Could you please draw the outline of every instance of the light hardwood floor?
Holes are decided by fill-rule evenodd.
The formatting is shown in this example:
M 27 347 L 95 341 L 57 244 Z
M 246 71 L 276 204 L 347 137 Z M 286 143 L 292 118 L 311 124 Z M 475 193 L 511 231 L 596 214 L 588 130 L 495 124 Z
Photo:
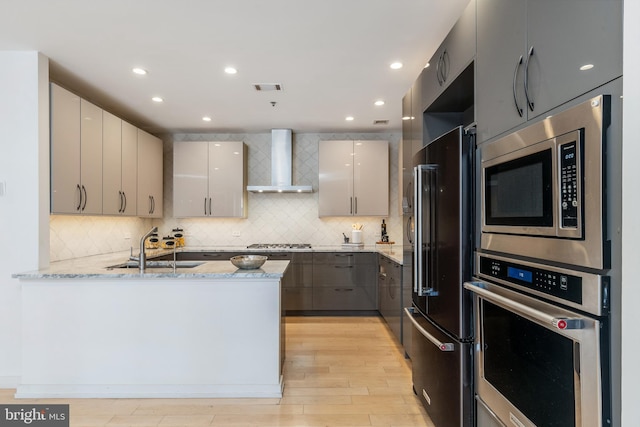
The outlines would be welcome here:
M 49 399 L 29 400 L 12 398 L 15 390 L 0 390 L 0 403 L 70 403 L 70 423 L 72 427 L 114 426 L 250 426 L 255 427 L 278 426 L 327 426 L 434 427 L 412 390 L 410 362 L 404 359 L 402 351 L 382 319 L 377 317 L 286 317 L 286 356 L 284 372 L 285 386 L 283 399 Z

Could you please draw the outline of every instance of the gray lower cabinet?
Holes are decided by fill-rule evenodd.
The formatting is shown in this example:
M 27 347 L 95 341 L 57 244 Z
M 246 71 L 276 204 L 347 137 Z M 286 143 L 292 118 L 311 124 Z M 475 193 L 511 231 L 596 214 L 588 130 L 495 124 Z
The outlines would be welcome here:
M 477 136 L 480 143 L 499 135 L 547 112 L 622 75 L 622 0 L 606 0 L 592 1 L 574 0 L 552 1 L 528 0 L 477 0 L 476 108 Z
M 320 310 L 325 311 L 339 310 L 343 311 L 378 310 L 377 268 L 376 253 L 312 252 L 265 252 L 261 253 L 251 251 L 252 254 L 266 255 L 270 260 L 289 260 L 290 264 L 282 281 L 282 307 L 287 312 Z M 176 260 L 203 261 L 223 261 L 248 252 L 214 251 L 206 252 L 184 251 L 176 253 Z M 159 257 L 154 257 L 153 260 L 173 260 L 173 254 L 166 254 Z
M 377 261 L 375 253 L 314 252 L 313 257 L 313 310 L 376 310 L 378 306 L 377 299 L 376 267 Z
M 312 303 L 313 255 L 311 252 L 292 252 L 291 263 L 283 281 L 282 290 L 282 300 L 283 308 L 287 311 L 305 311 L 313 309 Z
M 402 291 L 401 287 L 402 281 L 402 266 L 382 255 L 378 255 L 378 283 L 379 311 L 389 326 L 398 341 L 402 343 Z

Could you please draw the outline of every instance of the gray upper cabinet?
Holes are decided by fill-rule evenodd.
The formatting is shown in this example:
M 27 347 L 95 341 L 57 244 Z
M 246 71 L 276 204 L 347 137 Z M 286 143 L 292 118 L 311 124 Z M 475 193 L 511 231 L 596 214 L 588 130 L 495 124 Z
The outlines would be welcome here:
M 163 145 L 162 140 L 138 128 L 137 135 L 137 216 L 142 217 L 157 218 L 161 218 L 163 214 Z
M 429 67 L 424 69 L 421 75 L 421 111 L 426 110 L 461 72 L 472 62 L 476 53 L 476 0 L 471 0 L 461 16 L 446 37 L 429 62 Z
M 246 217 L 245 148 L 243 141 L 230 141 L 218 142 L 198 141 L 175 143 L 173 151 L 174 158 L 173 185 L 173 211 L 174 217 Z
M 137 129 L 132 125 L 124 121 L 107 111 L 103 111 L 103 175 L 102 179 L 103 189 L 103 215 L 125 215 L 136 216 L 137 190 Z
M 319 142 L 319 191 L 318 202 L 319 216 L 388 216 L 389 210 L 389 150 L 388 141 L 376 140 L 367 141 L 355 140 L 327 140 Z
M 102 109 L 59 86 L 51 83 L 51 212 L 59 214 L 102 214 Z
M 477 0 L 476 114 L 478 141 L 483 142 L 511 129 L 622 75 L 622 0 L 585 1 L 581 0 Z

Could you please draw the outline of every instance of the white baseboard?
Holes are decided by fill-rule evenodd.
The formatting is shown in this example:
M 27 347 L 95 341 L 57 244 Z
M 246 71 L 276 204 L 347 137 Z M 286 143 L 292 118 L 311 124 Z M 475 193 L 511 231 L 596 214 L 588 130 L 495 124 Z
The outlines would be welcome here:
M 0 389 L 16 389 L 20 383 L 22 377 L 18 376 L 0 376 Z
M 57 385 L 43 384 L 39 385 L 33 384 L 17 386 L 16 398 L 282 398 L 284 382 L 281 376 L 279 384 L 267 385 L 262 384 L 254 385 L 249 384 L 243 385 L 121 385 L 114 384 L 104 385 Z

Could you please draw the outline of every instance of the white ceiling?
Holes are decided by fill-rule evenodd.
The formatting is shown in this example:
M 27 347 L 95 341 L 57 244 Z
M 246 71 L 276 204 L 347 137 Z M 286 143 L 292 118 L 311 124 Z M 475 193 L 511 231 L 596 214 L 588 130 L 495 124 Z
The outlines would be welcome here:
M 50 58 L 52 78 L 80 95 L 150 131 L 261 132 L 274 128 L 290 128 L 297 132 L 347 132 L 396 131 L 401 128 L 401 100 L 469 0 L 101 0 L 0 0 L 0 50 L 38 50 Z M 278 83 L 283 85 L 283 92 L 256 92 L 254 83 Z M 130 71 L 135 65 L 147 69 L 148 76 L 136 76 Z M 238 68 L 237 75 L 226 75 L 223 70 L 227 65 Z M 389 64 L 400 60 L 405 66 L 399 70 L 391 70 Z M 151 102 L 151 96 L 162 96 L 166 101 L 161 104 Z M 373 125 L 373 120 L 390 120 L 387 126 Z M 373 106 L 377 99 L 385 100 L 385 106 Z M 201 121 L 204 115 L 212 116 L 212 122 Z M 354 121 L 344 121 L 349 114 Z

